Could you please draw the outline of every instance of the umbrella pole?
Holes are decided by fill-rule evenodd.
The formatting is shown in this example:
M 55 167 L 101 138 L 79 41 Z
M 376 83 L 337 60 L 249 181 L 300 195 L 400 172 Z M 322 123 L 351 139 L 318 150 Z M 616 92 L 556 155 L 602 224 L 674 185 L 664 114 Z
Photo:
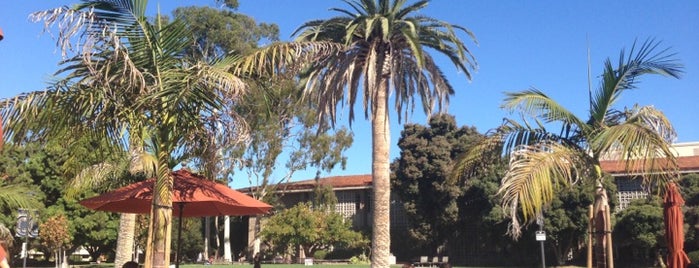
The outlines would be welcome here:
M 185 204 L 181 201 L 179 204 L 179 211 L 178 232 L 177 244 L 176 255 L 176 261 L 175 268 L 179 268 L 180 261 L 181 245 L 181 238 L 183 215 L 183 209 Z

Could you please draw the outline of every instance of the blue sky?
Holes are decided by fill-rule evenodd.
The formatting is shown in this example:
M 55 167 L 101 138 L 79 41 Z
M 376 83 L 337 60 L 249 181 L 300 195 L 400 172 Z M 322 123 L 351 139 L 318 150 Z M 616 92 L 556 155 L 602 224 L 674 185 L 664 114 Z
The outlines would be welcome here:
M 655 38 L 674 51 L 685 67 L 685 73 L 680 80 L 658 77 L 643 77 L 638 90 L 627 92 L 616 106 L 652 105 L 664 112 L 674 124 L 678 133 L 677 142 L 699 141 L 699 31 L 699 1 L 652 1 L 648 0 L 622 1 L 461 1 L 434 0 L 422 12 L 426 15 L 466 27 L 475 33 L 479 44 L 468 43 L 480 65 L 470 82 L 445 61 L 441 66 L 456 90 L 450 101 L 449 112 L 455 115 L 459 125 L 474 125 L 482 132 L 495 127 L 508 115 L 499 108 L 504 92 L 521 90 L 536 87 L 560 102 L 581 117 L 586 118 L 587 102 L 587 51 L 589 46 L 593 81 L 593 87 L 597 87 L 597 77 L 601 72 L 603 62 L 608 56 L 615 62 L 622 48 L 629 48 L 635 39 Z M 27 16 L 32 12 L 75 3 L 76 1 L 36 1 L 1 1 L 0 6 L 0 25 L 6 36 L 0 43 L 0 98 L 7 98 L 22 92 L 42 89 L 57 67 L 60 56 L 50 35 L 42 33 L 42 25 L 30 22 Z M 255 18 L 258 22 L 277 23 L 280 27 L 282 40 L 289 40 L 291 32 L 304 22 L 314 19 L 328 18 L 338 14 L 328 10 L 332 7 L 348 7 L 340 0 L 240 0 L 240 12 Z M 353 125 L 355 144 L 346 152 L 349 158 L 347 170 L 335 170 L 321 175 L 368 174 L 371 170 L 371 139 L 369 122 L 360 117 Z M 169 14 L 174 7 L 189 5 L 216 5 L 213 0 L 184 1 L 166 0 L 156 1 L 150 0 L 150 11 L 155 13 L 159 5 L 161 12 Z M 391 158 L 398 157 L 397 142 L 402 127 L 392 113 L 392 145 Z M 419 108 L 407 122 L 425 124 L 425 117 Z M 313 178 L 315 171 L 295 173 L 294 180 Z M 248 179 L 242 178 L 232 182 L 236 186 L 246 186 Z M 347 122 L 347 111 L 345 111 L 338 122 Z

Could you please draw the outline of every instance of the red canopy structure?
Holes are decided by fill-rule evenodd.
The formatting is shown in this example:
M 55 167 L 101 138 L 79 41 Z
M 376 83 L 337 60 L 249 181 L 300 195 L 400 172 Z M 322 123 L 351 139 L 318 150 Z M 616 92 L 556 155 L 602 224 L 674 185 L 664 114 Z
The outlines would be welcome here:
M 183 169 L 172 172 L 173 180 L 173 215 L 180 217 L 232 216 L 266 214 L 272 206 L 247 195 L 232 189 L 225 185 L 217 183 Z M 155 178 L 136 183 L 90 198 L 80 201 L 81 205 L 94 210 L 124 213 L 149 214 L 151 212 L 153 192 Z M 182 222 L 180 219 L 178 229 L 176 267 L 179 267 Z
M 684 235 L 683 228 L 684 220 L 681 208 L 684 203 L 684 201 L 677 188 L 674 182 L 669 182 L 664 199 L 664 208 L 665 234 L 668 248 L 667 265 L 668 268 L 683 268 L 687 267 L 690 261 L 683 248 L 684 242 Z
M 172 172 L 173 180 L 173 215 L 181 217 L 189 217 L 253 215 L 264 214 L 270 210 L 271 206 L 252 197 L 232 189 L 225 185 L 217 183 L 183 169 Z M 95 197 L 82 200 L 79 204 L 94 210 L 125 213 L 149 214 L 151 210 L 154 183 L 156 179 L 150 179 L 114 190 Z

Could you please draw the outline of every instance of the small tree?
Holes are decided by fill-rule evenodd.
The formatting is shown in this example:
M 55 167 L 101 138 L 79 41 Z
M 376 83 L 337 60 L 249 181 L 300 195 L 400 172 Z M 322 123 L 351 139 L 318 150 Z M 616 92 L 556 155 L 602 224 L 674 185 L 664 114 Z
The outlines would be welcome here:
M 318 250 L 326 250 L 332 247 L 339 248 L 354 248 L 366 246 L 367 241 L 361 233 L 351 230 L 350 222 L 345 220 L 342 214 L 335 212 L 330 212 L 312 209 L 312 205 L 307 203 L 300 203 L 293 207 L 282 211 L 274 216 L 270 217 L 264 228 L 260 233 L 261 237 L 274 248 L 278 252 L 288 253 L 289 247 L 293 247 L 301 251 L 295 255 L 300 258 L 307 256 L 312 256 Z
M 58 267 L 62 260 L 61 255 L 61 251 L 65 255 L 64 249 L 69 246 L 71 239 L 69 231 L 68 221 L 64 215 L 58 215 L 50 218 L 40 225 L 39 234 L 41 238 L 41 244 L 46 247 L 52 252 L 54 253 L 56 267 Z

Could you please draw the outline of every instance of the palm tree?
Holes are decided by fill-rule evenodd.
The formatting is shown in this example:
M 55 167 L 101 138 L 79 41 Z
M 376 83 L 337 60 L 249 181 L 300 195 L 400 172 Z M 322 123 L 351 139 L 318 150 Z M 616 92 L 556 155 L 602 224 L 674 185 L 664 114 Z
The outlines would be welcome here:
M 521 113 L 524 122 L 508 119 L 485 140 L 465 154 L 455 168 L 455 175 L 467 177 L 478 169 L 484 159 L 503 155 L 509 158 L 509 166 L 498 192 L 502 197 L 502 205 L 511 220 L 509 234 L 517 239 L 521 234 L 520 214 L 526 225 L 538 217 L 560 188 L 573 185 L 582 180 L 603 180 L 600 160 L 609 159 L 624 161 L 627 172 L 641 174 L 646 182 L 651 181 L 658 182 L 672 177 L 678 165 L 670 145 L 676 134 L 671 124 L 662 112 L 651 106 L 625 108 L 621 110 L 614 108 L 622 93 L 635 88 L 641 75 L 654 74 L 679 78 L 682 67 L 666 49 L 656 52 L 659 43 L 649 40 L 637 47 L 635 42 L 628 55 L 622 49 L 618 64 L 614 65 L 608 58 L 604 63 L 604 70 L 599 88 L 590 94 L 588 119 L 584 121 L 536 88 L 507 94 L 502 107 L 507 110 Z M 546 124 L 561 128 L 557 131 L 551 131 L 545 128 Z M 534 126 L 525 120 L 529 117 L 536 121 Z
M 191 148 L 201 148 L 210 118 L 217 118 L 225 127 L 235 128 L 236 116 L 227 114 L 226 106 L 234 102 L 244 87 L 240 80 L 226 71 L 230 59 L 213 64 L 189 61 L 183 57 L 183 52 L 191 43 L 191 36 L 179 19 L 166 24 L 157 17 L 154 22 L 148 20 L 145 14 L 146 0 L 96 0 L 83 2 L 71 8 L 59 8 L 33 14 L 34 19 L 44 21 L 47 26 L 59 25 L 58 44 L 66 56 L 72 47 L 76 49 L 75 55 L 65 60 L 61 72 L 67 75 L 47 90 L 22 94 L 1 104 L 2 114 L 8 121 L 6 131 L 11 138 L 21 140 L 30 135 L 48 137 L 56 133 L 68 131 L 77 135 L 93 135 L 121 144 L 125 151 L 135 152 L 146 151 L 156 156 L 152 167 L 157 177 L 150 224 L 145 267 L 165 267 L 169 266 L 170 244 L 172 179 L 169 171 L 181 159 L 188 157 Z M 230 131 L 230 137 L 236 137 L 237 131 Z
M 349 107 L 349 122 L 354 121 L 354 106 L 359 99 L 363 103 L 365 118 L 370 118 L 372 125 L 372 168 L 373 184 L 372 267 L 388 267 L 390 248 L 389 208 L 390 203 L 389 148 L 390 141 L 389 118 L 389 95 L 395 95 L 394 107 L 397 111 L 400 122 L 402 113 L 411 111 L 415 104 L 415 94 L 420 97 L 424 112 L 429 114 L 436 108 L 441 108 L 448 103 L 448 98 L 454 91 L 428 51 L 430 49 L 445 56 L 470 79 L 471 70 L 476 67 L 475 59 L 464 43 L 457 35 L 458 31 L 464 32 L 475 42 L 475 36 L 465 28 L 418 14 L 430 1 L 419 1 L 406 5 L 406 0 L 347 0 L 350 9 L 334 8 L 342 15 L 324 20 L 316 20 L 305 23 L 296 32 L 297 42 L 282 44 L 273 44 L 244 61 L 239 71 L 254 70 L 261 73 L 275 71 L 305 70 L 305 98 L 319 107 L 319 121 L 329 119 L 331 125 L 335 123 L 337 106 L 346 103 Z M 270 66 L 285 66 L 273 70 Z

